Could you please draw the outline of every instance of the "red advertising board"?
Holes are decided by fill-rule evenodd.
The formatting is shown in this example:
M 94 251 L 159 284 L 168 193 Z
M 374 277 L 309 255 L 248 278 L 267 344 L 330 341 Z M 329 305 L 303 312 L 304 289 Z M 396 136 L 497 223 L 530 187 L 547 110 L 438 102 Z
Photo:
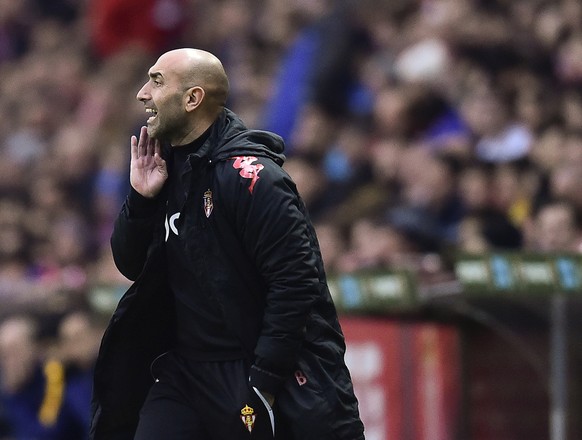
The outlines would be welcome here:
M 365 426 L 367 440 L 451 440 L 457 438 L 461 386 L 460 361 L 460 350 L 458 330 L 453 326 L 430 323 L 414 323 L 372 318 L 359 318 L 343 316 L 341 321 L 347 344 L 346 361 L 351 371 L 355 390 L 360 403 L 361 416 Z

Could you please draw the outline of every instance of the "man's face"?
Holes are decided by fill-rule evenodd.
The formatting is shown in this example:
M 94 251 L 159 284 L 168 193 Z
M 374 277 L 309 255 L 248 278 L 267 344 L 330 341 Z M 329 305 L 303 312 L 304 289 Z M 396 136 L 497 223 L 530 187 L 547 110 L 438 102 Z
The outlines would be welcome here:
M 187 113 L 183 105 L 184 87 L 177 72 L 171 67 L 171 63 L 162 56 L 149 71 L 149 79 L 140 90 L 137 95 L 137 99 L 144 103 L 148 115 L 147 124 L 148 135 L 153 138 L 172 142 L 181 138 L 185 129 L 185 118 Z
M 538 246 L 541 251 L 547 252 L 566 251 L 571 250 L 576 243 L 577 233 L 575 225 L 574 214 L 567 207 L 560 205 L 554 205 L 543 208 L 538 215 L 537 222 L 537 228 Z
M 0 329 L 0 369 L 3 373 L 0 376 L 0 388 L 12 393 L 20 390 L 23 385 L 29 381 L 33 373 L 36 361 L 37 346 L 28 323 L 17 318 L 5 322 Z

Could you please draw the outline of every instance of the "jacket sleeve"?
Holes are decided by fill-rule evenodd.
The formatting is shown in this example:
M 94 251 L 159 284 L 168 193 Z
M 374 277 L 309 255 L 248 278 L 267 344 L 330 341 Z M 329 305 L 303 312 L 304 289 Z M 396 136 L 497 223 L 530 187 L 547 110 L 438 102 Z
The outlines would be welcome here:
M 156 221 L 159 217 L 156 214 L 159 204 L 159 199 L 148 199 L 131 189 L 129 194 L 115 222 L 111 240 L 111 245 L 114 261 L 119 271 L 130 280 L 135 280 L 141 272 L 146 261 L 148 249 L 152 241 Z
M 246 251 L 257 268 L 266 289 L 265 306 L 261 332 L 255 350 L 255 363 L 251 369 L 251 384 L 274 395 L 295 366 L 305 333 L 306 324 L 314 302 L 320 294 L 319 286 L 318 257 L 315 251 L 314 238 L 294 184 L 286 173 L 276 164 L 268 159 L 258 159 L 239 172 L 235 160 L 226 161 L 226 171 L 231 177 L 234 172 L 237 179 L 231 202 L 237 204 L 234 208 L 236 229 Z

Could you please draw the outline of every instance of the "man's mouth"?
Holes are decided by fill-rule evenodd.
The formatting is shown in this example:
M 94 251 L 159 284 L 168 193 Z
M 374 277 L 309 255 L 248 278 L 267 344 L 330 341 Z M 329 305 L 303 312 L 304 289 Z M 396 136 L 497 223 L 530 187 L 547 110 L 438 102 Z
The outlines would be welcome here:
M 157 110 L 150 108 L 146 108 L 146 113 L 153 115 L 151 116 L 147 119 L 147 123 L 152 123 L 158 113 Z

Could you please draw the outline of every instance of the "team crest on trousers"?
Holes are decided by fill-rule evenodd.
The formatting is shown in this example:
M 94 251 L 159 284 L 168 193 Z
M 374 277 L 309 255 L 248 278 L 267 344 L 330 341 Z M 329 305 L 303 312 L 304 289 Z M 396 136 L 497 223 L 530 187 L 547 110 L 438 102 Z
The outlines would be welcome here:
M 213 210 L 213 203 L 212 192 L 209 188 L 208 190 L 204 192 L 203 198 L 203 202 L 204 210 L 206 217 L 209 218 Z
M 254 409 L 248 406 L 249 405 L 244 405 L 246 406 L 241 410 L 241 415 L 240 417 L 247 430 L 250 432 L 252 432 L 255 423 L 256 417 L 254 413 Z

